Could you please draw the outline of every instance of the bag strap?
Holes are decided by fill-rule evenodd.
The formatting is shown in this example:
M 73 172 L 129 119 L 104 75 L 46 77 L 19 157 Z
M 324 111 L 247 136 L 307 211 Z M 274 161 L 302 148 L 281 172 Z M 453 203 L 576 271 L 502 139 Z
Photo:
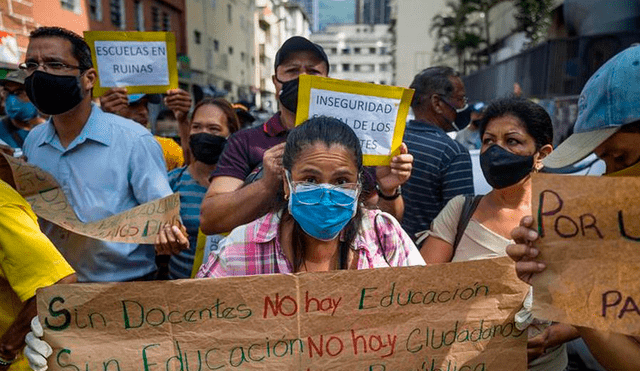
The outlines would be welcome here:
M 465 196 L 464 204 L 462 209 L 458 223 L 457 230 L 453 245 L 453 252 L 452 257 L 454 256 L 458 245 L 467 227 L 469 222 L 479 203 L 483 196 L 484 195 L 478 195 L 474 196 Z

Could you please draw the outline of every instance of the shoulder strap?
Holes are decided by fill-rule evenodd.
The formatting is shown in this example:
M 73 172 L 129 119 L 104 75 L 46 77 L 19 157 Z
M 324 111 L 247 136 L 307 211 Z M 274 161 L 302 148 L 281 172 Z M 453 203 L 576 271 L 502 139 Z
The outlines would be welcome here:
M 483 196 L 481 195 L 477 195 L 475 196 L 465 196 L 465 199 L 458 223 L 457 230 L 455 238 L 453 245 L 453 256 L 454 256 L 458 245 L 468 225 L 468 224 L 480 201 Z

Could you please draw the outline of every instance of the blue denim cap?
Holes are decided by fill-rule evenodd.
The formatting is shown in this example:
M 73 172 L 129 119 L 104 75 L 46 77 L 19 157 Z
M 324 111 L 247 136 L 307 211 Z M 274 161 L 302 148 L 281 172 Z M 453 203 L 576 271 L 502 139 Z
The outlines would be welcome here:
M 561 168 L 577 162 L 583 159 L 624 125 L 640 120 L 640 46 L 632 46 L 616 55 L 599 68 L 587 82 L 582 91 L 578 101 L 578 115 L 574 128 L 573 134 L 562 143 L 548 156 L 543 161 L 544 165 L 550 168 Z

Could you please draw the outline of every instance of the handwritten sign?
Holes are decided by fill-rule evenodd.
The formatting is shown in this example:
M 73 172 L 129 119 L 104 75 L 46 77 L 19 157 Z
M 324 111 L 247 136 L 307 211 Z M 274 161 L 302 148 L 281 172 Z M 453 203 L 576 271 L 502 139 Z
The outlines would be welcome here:
M 52 175 L 33 165 L 7 155 L 3 153 L 0 159 L 0 174 L 4 180 L 14 187 L 30 204 L 36 215 L 61 227 L 78 234 L 106 241 L 136 243 L 154 243 L 156 236 L 163 227 L 169 224 L 176 225 L 181 222 L 179 213 L 180 209 L 179 193 L 141 205 L 119 214 L 97 221 L 89 223 L 84 223 L 79 220 L 60 186 Z
M 473 371 L 488 370 L 526 370 L 526 348 L 527 332 L 514 328 L 513 317 L 521 305 L 528 286 L 517 279 L 513 263 L 508 257 L 498 259 L 420 267 L 391 268 L 288 275 L 270 275 L 138 283 L 55 285 L 37 292 L 39 318 L 45 329 L 45 338 L 54 348 L 48 369 L 157 370 L 425 370 Z
M 96 96 L 102 95 L 112 87 L 127 87 L 128 94 L 141 93 L 163 93 L 169 89 L 178 87 L 178 82 L 175 37 L 172 32 L 129 32 L 107 31 L 84 31 L 84 37 L 91 50 L 93 63 L 98 72 L 98 79 L 93 91 Z
M 537 228 L 542 237 L 538 245 L 541 251 L 540 260 L 546 262 L 547 268 L 542 274 L 534 276 L 534 297 L 533 310 L 536 317 L 614 332 L 640 336 L 640 282 L 637 275 L 640 270 L 640 206 L 637 201 L 640 194 L 640 178 L 582 177 L 536 174 L 533 179 L 533 209 L 537 211 Z
M 317 76 L 307 75 L 301 75 L 300 78 L 296 125 L 300 125 L 303 121 L 316 116 L 328 116 L 337 118 L 351 127 L 359 138 L 362 146 L 364 165 L 369 166 L 388 165 L 393 155 L 398 154 L 401 145 L 410 104 L 414 91 L 410 89 L 365 83 L 339 80 Z

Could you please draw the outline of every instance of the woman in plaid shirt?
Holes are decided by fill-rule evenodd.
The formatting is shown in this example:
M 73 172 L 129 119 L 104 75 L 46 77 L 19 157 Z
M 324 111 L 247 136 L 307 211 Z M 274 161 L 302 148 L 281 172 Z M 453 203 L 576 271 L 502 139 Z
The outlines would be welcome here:
M 198 277 L 215 277 L 297 272 L 308 271 L 314 272 L 338 269 L 360 269 L 395 266 L 424 265 L 424 261 L 413 242 L 391 215 L 377 210 L 369 210 L 362 207 L 361 176 L 363 172 L 361 144 L 359 140 L 349 126 L 334 118 L 318 117 L 309 120 L 289 132 L 282 161 L 283 186 L 284 196 L 275 210 L 252 222 L 234 229 L 229 236 L 220 242 L 221 247 L 219 255 L 212 255 L 199 271 Z M 401 154 L 393 158 L 389 169 L 380 169 L 382 173 L 389 173 L 384 180 L 398 187 L 410 177 L 413 159 L 403 144 Z M 280 164 L 265 164 L 265 166 L 277 166 Z

